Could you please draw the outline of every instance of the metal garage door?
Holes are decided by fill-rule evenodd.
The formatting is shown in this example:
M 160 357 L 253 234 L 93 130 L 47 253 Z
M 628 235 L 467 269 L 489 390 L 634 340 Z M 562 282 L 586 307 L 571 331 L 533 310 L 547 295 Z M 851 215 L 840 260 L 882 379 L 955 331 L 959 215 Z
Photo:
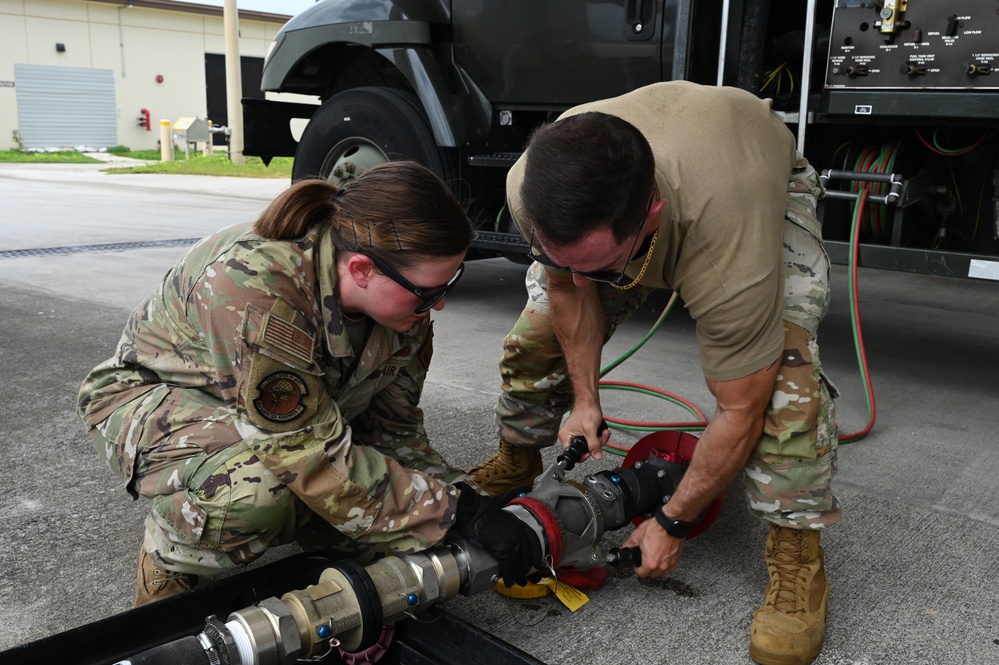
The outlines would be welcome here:
M 19 133 L 23 148 L 70 148 L 83 146 L 96 148 L 117 146 L 116 125 L 115 84 L 112 70 L 19 64 L 15 64 Z

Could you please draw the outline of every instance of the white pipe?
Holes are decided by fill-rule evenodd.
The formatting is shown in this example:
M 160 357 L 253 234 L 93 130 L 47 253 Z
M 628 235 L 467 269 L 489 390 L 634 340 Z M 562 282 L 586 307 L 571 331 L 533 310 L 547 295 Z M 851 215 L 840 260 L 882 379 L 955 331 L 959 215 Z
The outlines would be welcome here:
M 126 77 L 125 68 L 125 57 L 122 22 L 122 10 L 126 8 L 125 6 L 118 6 L 118 16 L 119 38 L 120 46 L 121 68 L 122 78 Z
M 804 156 L 805 139 L 808 117 L 808 101 L 812 64 L 813 43 L 814 39 L 815 8 L 816 0 L 808 0 L 807 5 L 804 41 L 803 62 L 801 81 L 797 141 L 797 149 Z
M 224 0 L 225 61 L 227 109 L 227 124 L 231 131 L 229 138 L 230 158 L 233 163 L 240 165 L 244 164 L 241 96 L 242 92 L 239 47 L 239 35 L 237 5 L 236 0 Z
M 161 162 L 169 162 L 174 160 L 172 135 L 171 128 L 171 122 L 166 119 L 160 119 L 160 136 Z
M 717 79 L 717 86 L 723 85 L 727 43 L 727 38 L 730 8 L 730 0 L 723 0 L 722 15 L 720 31 L 719 53 Z

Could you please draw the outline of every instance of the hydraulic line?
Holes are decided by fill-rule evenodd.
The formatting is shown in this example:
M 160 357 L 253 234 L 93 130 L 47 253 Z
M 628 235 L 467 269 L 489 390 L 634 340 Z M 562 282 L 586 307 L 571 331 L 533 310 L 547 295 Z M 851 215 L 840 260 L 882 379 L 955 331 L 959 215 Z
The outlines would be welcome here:
M 942 156 L 953 157 L 968 154 L 980 146 L 991 134 L 991 130 L 986 130 L 976 142 L 966 148 L 950 149 L 941 146 L 938 140 L 939 127 L 935 130 L 932 137 L 932 144 L 926 140 L 918 128 L 913 127 L 914 131 L 919 139 L 925 147 L 934 153 Z
M 685 409 L 699 420 L 687 422 L 645 422 L 631 421 L 605 416 L 605 420 L 612 429 L 649 432 L 660 431 L 702 431 L 707 425 L 707 419 L 698 407 L 688 400 L 669 392 L 653 387 L 630 382 L 600 381 L 598 385 L 600 389 L 624 390 L 642 393 L 666 400 L 678 405 Z M 643 338 L 629 350 L 600 370 L 600 377 L 604 376 L 627 360 L 635 353 L 657 332 L 677 301 L 678 295 L 674 291 L 657 320 Z M 605 447 L 610 453 L 625 457 L 631 448 L 609 442 Z
M 861 430 L 854 433 L 839 435 L 839 443 L 846 444 L 857 441 L 865 437 L 872 430 L 876 417 L 876 401 L 870 377 L 859 312 L 859 296 L 857 279 L 859 251 L 859 238 L 860 218 L 869 192 L 865 189 L 859 193 L 855 205 L 849 248 L 850 254 L 849 282 L 851 323 L 854 334 L 854 344 L 866 399 L 868 414 L 868 424 Z
M 900 143 L 896 142 L 892 144 L 886 144 L 878 148 L 866 148 L 859 154 L 854 166 L 854 171 L 885 174 L 893 172 L 894 163 Z M 890 238 L 890 226 L 887 219 L 887 207 L 879 206 L 871 206 L 862 227 L 864 234 L 879 241 L 884 241 Z M 885 194 L 888 184 L 879 182 L 855 181 L 851 185 L 851 191 L 855 193 L 866 191 L 873 195 Z

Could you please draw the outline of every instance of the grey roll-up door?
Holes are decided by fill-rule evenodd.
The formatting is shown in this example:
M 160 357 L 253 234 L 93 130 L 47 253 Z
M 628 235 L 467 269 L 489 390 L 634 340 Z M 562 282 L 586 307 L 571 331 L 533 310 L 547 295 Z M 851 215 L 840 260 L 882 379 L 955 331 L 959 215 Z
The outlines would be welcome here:
M 112 70 L 23 64 L 15 64 L 19 132 L 22 148 L 70 148 L 84 146 L 94 148 L 117 146 L 116 124 L 115 82 Z

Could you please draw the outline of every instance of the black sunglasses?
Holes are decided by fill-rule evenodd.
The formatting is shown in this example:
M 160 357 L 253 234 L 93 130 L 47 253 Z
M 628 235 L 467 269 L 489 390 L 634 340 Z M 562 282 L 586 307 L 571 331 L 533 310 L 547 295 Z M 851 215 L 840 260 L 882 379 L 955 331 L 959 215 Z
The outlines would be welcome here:
M 558 265 L 543 253 L 534 251 L 534 228 L 532 224 L 531 238 L 527 254 L 530 259 L 550 268 L 570 271 L 592 281 L 609 283 L 619 285 L 627 279 L 625 272 L 628 264 L 637 257 L 634 256 L 639 239 L 642 235 L 641 231 L 651 212 L 655 196 L 654 191 L 649 200 L 645 213 L 641 219 L 637 233 L 629 254 L 629 258 L 621 269 L 603 270 L 587 272 L 574 270 L 568 267 Z
M 463 274 L 465 267 L 464 263 L 460 264 L 454 276 L 442 287 L 431 292 L 426 291 L 415 286 L 392 267 L 374 255 L 361 251 L 363 255 L 367 256 L 384 275 L 414 295 L 421 299 L 421 303 L 416 308 L 414 313 L 418 314 L 428 311 L 443 299 L 455 286 Z

